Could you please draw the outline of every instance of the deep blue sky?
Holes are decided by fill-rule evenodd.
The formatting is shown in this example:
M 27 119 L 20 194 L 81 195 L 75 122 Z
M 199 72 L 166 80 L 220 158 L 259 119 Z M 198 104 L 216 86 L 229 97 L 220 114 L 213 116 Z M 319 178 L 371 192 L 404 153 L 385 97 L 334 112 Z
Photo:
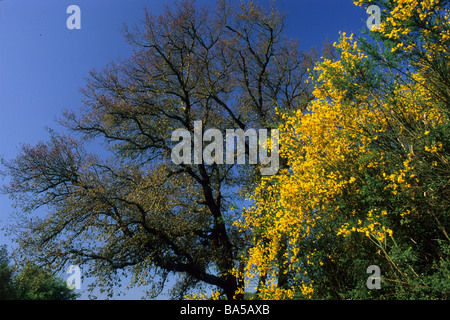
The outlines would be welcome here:
M 169 0 L 119 0 L 0 0 L 0 154 L 7 159 L 14 158 L 21 143 L 33 144 L 48 137 L 44 127 L 59 128 L 54 119 L 60 118 L 63 109 L 77 110 L 81 103 L 81 96 L 77 90 L 85 85 L 85 78 L 93 67 L 99 69 L 115 59 L 127 57 L 130 52 L 130 48 L 123 39 L 120 31 L 124 23 L 131 26 L 139 22 L 143 16 L 143 8 L 147 7 L 149 12 L 156 15 L 160 13 L 164 3 L 173 3 Z M 288 13 L 287 20 L 288 25 L 287 32 L 288 37 L 298 39 L 301 49 L 307 50 L 314 46 L 320 46 L 326 36 L 332 42 L 337 40 L 341 31 L 358 33 L 365 25 L 365 21 L 368 17 L 364 10 L 353 5 L 352 0 L 277 0 L 280 8 Z M 66 21 L 69 16 L 65 11 L 69 5 L 78 5 L 81 10 L 81 30 L 67 30 Z M 12 210 L 10 201 L 6 195 L 0 195 L 0 229 L 5 225 Z M 0 232 L 0 244 L 10 244 L 10 240 Z M 200 0 L 197 4 L 206 4 L 214 9 L 215 1 Z M 139 294 L 133 291 L 126 298 L 140 298 Z M 264 4 L 269 0 L 259 0 Z M 238 4 L 239 0 L 232 0 Z

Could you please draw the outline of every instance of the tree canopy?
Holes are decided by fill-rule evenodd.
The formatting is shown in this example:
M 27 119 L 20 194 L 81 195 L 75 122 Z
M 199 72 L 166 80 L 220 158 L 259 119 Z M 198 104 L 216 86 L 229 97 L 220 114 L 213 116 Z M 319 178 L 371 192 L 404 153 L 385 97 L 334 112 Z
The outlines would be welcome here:
M 13 181 L 2 190 L 13 196 L 22 211 L 17 228 L 22 231 L 18 240 L 21 252 L 34 258 L 38 263 L 60 268 L 69 262 L 89 265 L 85 275 L 98 277 L 100 284 L 112 289 L 119 279 L 119 271 L 124 270 L 133 274 L 133 284 L 152 284 L 155 296 L 161 291 L 169 274 L 179 275 L 179 281 L 173 292 L 174 297 L 183 297 L 198 284 L 205 283 L 216 287 L 231 300 L 235 297 L 239 280 L 230 272 L 240 261 L 240 252 L 246 248 L 245 233 L 241 234 L 233 224 L 241 213 L 229 209 L 232 205 L 243 200 L 245 194 L 259 178 L 258 165 L 176 164 L 169 159 L 174 144 L 170 136 L 175 129 L 184 129 L 193 133 L 195 121 L 201 121 L 204 129 L 213 128 L 220 130 L 277 127 L 281 119 L 275 109 L 294 110 L 303 109 L 311 98 L 311 87 L 306 83 L 307 71 L 318 57 L 317 51 L 305 52 L 299 50 L 297 43 L 284 37 L 284 15 L 274 6 L 266 9 L 252 1 L 235 6 L 226 1 L 219 1 L 214 11 L 195 5 L 194 1 L 180 1 L 173 7 L 167 6 L 161 15 L 153 16 L 147 12 L 141 26 L 124 29 L 124 35 L 134 50 L 131 58 L 113 63 L 101 71 L 93 70 L 83 91 L 84 102 L 80 112 L 66 112 L 62 123 L 74 133 L 65 136 L 52 131 L 50 141 L 33 146 L 24 145 L 16 159 L 3 162 Z M 114 156 L 108 161 L 85 150 L 84 140 L 104 141 Z M 26 213 L 43 206 L 49 209 L 48 216 L 41 218 L 30 218 Z M 80 133 L 83 141 L 73 138 Z

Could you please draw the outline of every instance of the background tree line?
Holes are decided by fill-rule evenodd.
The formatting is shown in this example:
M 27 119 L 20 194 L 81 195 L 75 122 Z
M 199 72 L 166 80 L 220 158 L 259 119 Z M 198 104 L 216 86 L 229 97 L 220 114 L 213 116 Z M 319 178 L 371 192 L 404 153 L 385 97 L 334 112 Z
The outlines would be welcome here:
M 0 248 L 0 300 L 73 300 L 80 296 L 68 288 L 66 282 L 52 274 L 46 272 L 32 263 L 27 264 L 17 272 L 15 266 L 10 265 L 10 261 L 5 245 Z

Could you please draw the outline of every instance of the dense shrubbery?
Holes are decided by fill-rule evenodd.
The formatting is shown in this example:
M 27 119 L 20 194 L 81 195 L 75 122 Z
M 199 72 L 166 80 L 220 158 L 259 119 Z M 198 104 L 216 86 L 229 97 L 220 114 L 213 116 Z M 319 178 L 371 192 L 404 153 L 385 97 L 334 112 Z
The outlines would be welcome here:
M 239 226 L 253 231 L 254 243 L 247 260 L 246 274 L 248 278 L 264 275 L 265 281 L 259 281 L 259 294 L 263 298 L 321 298 L 370 299 L 448 299 L 450 294 L 449 248 L 450 240 L 448 233 L 450 205 L 450 128 L 449 124 L 450 98 L 450 21 L 448 1 L 355 1 L 362 6 L 376 4 L 382 8 L 382 24 L 367 37 L 357 40 L 344 34 L 336 45 L 338 60 L 323 59 L 311 72 L 315 98 L 307 110 L 284 115 L 285 121 L 281 126 L 282 154 L 288 161 L 288 167 L 276 176 L 263 179 L 252 197 L 256 204 L 247 211 Z M 381 290 L 368 290 L 366 269 L 369 265 L 378 265 L 381 270 Z

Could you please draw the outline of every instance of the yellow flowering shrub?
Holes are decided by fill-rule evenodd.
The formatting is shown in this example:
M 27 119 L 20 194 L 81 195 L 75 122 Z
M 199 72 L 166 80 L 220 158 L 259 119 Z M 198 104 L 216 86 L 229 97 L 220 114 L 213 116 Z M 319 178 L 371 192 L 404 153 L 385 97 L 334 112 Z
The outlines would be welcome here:
M 306 110 L 282 115 L 284 121 L 280 128 L 281 157 L 287 159 L 288 165 L 275 176 L 265 176 L 249 198 L 255 204 L 246 210 L 242 220 L 235 223 L 242 229 L 252 230 L 254 243 L 247 255 L 246 277 L 253 279 L 263 274 L 268 279 L 259 286 L 260 297 L 267 299 L 291 298 L 298 293 L 304 298 L 312 298 L 317 290 L 321 290 L 317 276 L 338 269 L 340 256 L 344 252 L 364 252 L 358 247 L 372 248 L 372 257 L 378 249 L 394 270 L 400 270 L 388 251 L 409 232 L 402 226 L 412 219 L 419 221 L 432 211 L 419 206 L 419 201 L 425 201 L 423 193 L 428 177 L 419 177 L 418 173 L 424 166 L 424 161 L 449 172 L 449 159 L 445 146 L 448 135 L 430 137 L 430 133 L 448 124 L 448 110 L 444 107 L 448 97 L 448 86 L 442 89 L 434 78 L 431 59 L 445 59 L 449 51 L 449 11 L 438 1 L 394 0 L 385 20 L 380 27 L 371 32 L 387 43 L 383 53 L 368 50 L 367 42 L 360 44 L 352 35 L 342 34 L 339 42 L 334 44 L 339 54 L 339 60 L 323 59 L 311 72 L 315 98 Z M 282 272 L 290 276 L 290 282 L 280 287 L 276 280 Z M 389 64 L 379 65 L 379 60 L 399 59 L 396 68 Z M 369 4 L 375 1 L 354 1 L 359 5 Z M 429 153 L 429 158 L 422 158 L 422 152 Z M 435 204 L 427 202 L 431 209 Z

